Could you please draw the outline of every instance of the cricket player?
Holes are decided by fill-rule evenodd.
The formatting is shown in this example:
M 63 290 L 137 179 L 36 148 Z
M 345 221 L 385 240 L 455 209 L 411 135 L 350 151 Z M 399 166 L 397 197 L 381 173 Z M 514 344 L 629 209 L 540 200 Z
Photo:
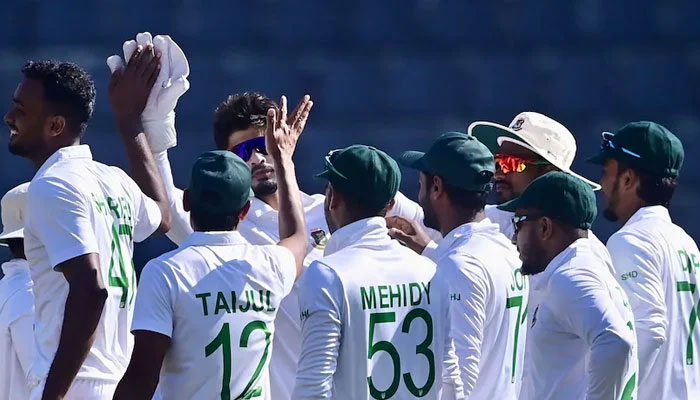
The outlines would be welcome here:
M 672 222 L 668 210 L 684 159 L 684 151 L 681 141 L 663 126 L 653 122 L 633 122 L 622 127 L 614 134 L 604 132 L 601 151 L 589 161 L 603 165 L 602 187 L 607 203 L 605 218 L 625 224 L 620 230 L 611 236 L 607 243 L 616 271 L 616 278 L 629 297 L 635 320 L 640 368 L 639 379 L 639 399 L 700 399 L 700 353 L 697 349 L 700 341 L 696 318 L 699 310 L 700 290 L 696 289 L 700 264 L 700 254 L 696 243 L 683 229 Z
M 24 233 L 26 254 L 34 284 L 36 353 L 29 376 L 32 399 L 109 399 L 126 368 L 132 348 L 130 329 L 136 284 L 132 259 L 133 243 L 143 241 L 156 231 L 167 231 L 170 219 L 167 198 L 138 119 L 157 75 L 158 65 L 151 48 L 140 48 L 127 68 L 114 75 L 110 88 L 110 96 L 122 139 L 130 144 L 127 149 L 133 179 L 120 169 L 93 161 L 89 146 L 80 143 L 94 106 L 95 89 L 90 77 L 75 64 L 51 61 L 29 62 L 22 69 L 24 76 L 14 93 L 13 106 L 4 119 L 10 130 L 9 151 L 31 160 L 38 170 L 30 183 Z M 147 162 L 135 166 L 133 159 L 143 157 Z M 140 91 L 128 93 L 123 89 L 140 86 Z M 143 193 L 137 184 L 149 189 Z
M 33 323 L 34 323 L 34 297 L 32 289 L 33 284 L 24 252 L 24 217 L 26 213 L 27 190 L 30 183 L 24 183 L 12 189 L 5 194 L 0 202 L 3 230 L 0 234 L 0 245 L 8 246 L 12 255 L 12 259 L 2 264 L 3 277 L 0 281 L 0 371 L 0 400 L 29 399 L 27 377 L 35 351 Z
M 437 263 L 438 274 L 444 276 L 449 287 L 451 328 L 450 336 L 454 341 L 465 395 L 477 399 L 487 399 L 497 393 L 499 399 L 517 399 L 521 389 L 522 365 L 527 327 L 525 323 L 528 306 L 528 293 L 527 280 L 520 271 L 521 264 L 515 246 L 499 230 L 499 226 L 484 217 L 484 209 L 495 170 L 493 154 L 473 136 L 454 132 L 441 135 L 426 153 L 412 151 L 404 153 L 400 159 L 402 164 L 420 171 L 419 180 L 420 185 L 419 200 L 424 212 L 426 225 L 441 232 L 444 237 L 430 257 Z
M 508 127 L 491 122 L 479 121 L 469 125 L 468 134 L 473 135 L 487 147 L 494 155 L 496 166 L 493 190 L 497 203 L 485 206 L 485 216 L 500 227 L 501 232 L 509 238 L 513 238 L 512 213 L 498 209 L 496 205 L 519 196 L 534 179 L 550 171 L 563 171 L 584 180 L 596 190 L 600 189 L 599 185 L 573 172 L 571 168 L 577 149 L 575 138 L 567 128 L 553 119 L 535 112 L 522 112 L 516 116 Z M 393 237 L 403 241 L 411 248 L 428 256 L 437 248 L 437 243 L 431 241 L 428 235 L 423 234 L 421 227 L 411 221 L 392 216 L 388 221 Z M 604 244 L 596 239 L 600 253 L 606 253 Z
M 229 151 L 213 151 L 202 154 L 195 163 L 189 187 L 184 194 L 184 209 L 190 211 L 194 231 L 178 249 L 149 262 L 142 273 L 132 329 L 136 341 L 131 363 L 117 390 L 115 399 L 151 399 L 160 379 L 159 392 L 164 399 L 243 399 L 252 398 L 271 399 L 268 365 L 275 331 L 274 320 L 281 301 L 291 290 L 297 277 L 301 273 L 308 242 L 300 194 L 296 181 L 292 156 L 299 136 L 287 124 L 286 110 L 282 108 L 279 116 L 272 108 L 267 116 L 267 149 L 276 166 L 280 212 L 279 229 L 282 238 L 278 245 L 250 245 L 235 229 L 250 210 L 251 173 L 244 161 Z
M 523 379 L 523 386 L 520 398 L 525 400 L 570 399 L 630 400 L 636 398 L 637 362 L 633 315 L 626 296 L 610 271 L 609 260 L 599 255 L 595 244 L 588 237 L 590 227 L 597 213 L 594 193 L 588 183 L 570 174 L 562 172 L 550 172 L 534 180 L 519 197 L 498 206 L 503 210 L 515 213 L 513 220 L 522 265 L 521 272 L 529 277 L 531 298 L 528 312 L 533 314 L 526 344 L 527 348 L 524 369 L 529 372 Z
M 397 163 L 382 151 L 369 146 L 355 145 L 332 152 L 325 158 L 325 170 L 317 176 L 328 180 L 324 205 L 327 222 L 332 234 L 326 246 L 323 259 L 313 261 L 299 282 L 299 305 L 302 324 L 302 346 L 293 399 L 389 399 L 424 398 L 428 399 L 463 398 L 453 346 L 448 336 L 449 324 L 447 287 L 443 280 L 435 277 L 435 265 L 429 260 L 414 253 L 389 237 L 384 216 L 394 203 L 401 177 Z
M 218 106 L 215 112 L 214 131 L 214 141 L 218 150 L 229 150 L 242 158 L 252 168 L 251 188 L 255 195 L 251 200 L 251 207 L 247 217 L 238 226 L 239 233 L 253 245 L 276 244 L 280 239 L 278 230 L 279 204 L 274 162 L 267 154 L 264 137 L 267 110 L 272 108 L 278 111 L 286 106 L 288 100 L 283 95 L 280 106 L 268 98 L 254 91 L 230 96 Z M 176 145 L 174 109 L 178 99 L 188 88 L 189 65 L 184 53 L 169 37 L 159 35 L 154 38 L 148 32 L 137 35 L 136 40 L 124 42 L 124 55 L 126 60 L 137 45 L 145 46 L 153 42 L 157 49 L 165 44 L 169 57 L 161 57 L 162 70 L 173 71 L 170 81 L 173 85 L 164 87 L 162 95 L 151 96 L 141 119 L 153 154 L 164 181 L 170 202 L 173 217 L 172 228 L 167 235 L 176 244 L 181 245 L 192 231 L 189 213 L 182 208 L 182 191 L 174 186 L 167 150 Z M 276 331 L 270 368 L 273 399 L 278 400 L 290 400 L 299 357 L 301 337 L 297 291 L 296 286 L 282 302 L 276 320 Z M 313 261 L 321 258 L 329 235 L 324 212 L 324 196 L 320 194 L 309 195 L 301 192 L 310 245 L 304 263 L 305 268 Z M 401 216 L 411 221 L 422 221 L 422 211 L 418 205 L 398 192 L 392 214 Z M 300 119 L 300 115 L 308 115 L 314 103 L 307 94 L 288 116 L 291 128 L 299 134 L 303 129 L 307 119 Z M 439 240 L 439 234 L 425 227 L 430 239 Z M 118 64 L 113 56 L 107 60 L 110 68 Z

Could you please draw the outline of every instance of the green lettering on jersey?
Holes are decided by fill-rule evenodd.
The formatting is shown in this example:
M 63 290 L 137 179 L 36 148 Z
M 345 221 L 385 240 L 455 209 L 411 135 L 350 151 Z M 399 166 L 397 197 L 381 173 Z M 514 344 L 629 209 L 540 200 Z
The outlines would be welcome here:
M 380 301 L 379 304 L 380 308 L 389 308 L 389 304 L 384 302 L 389 298 L 387 291 L 389 286 L 383 285 L 379 285 L 378 288 Z
M 263 296 L 263 291 L 259 289 L 259 299 L 260 304 L 258 305 L 256 304 L 255 297 L 255 292 L 251 289 L 250 294 L 252 301 L 252 307 L 254 311 L 258 312 L 264 310 L 265 306 L 264 307 Z
M 267 307 L 266 312 L 273 312 L 277 309 L 275 307 L 271 307 L 271 303 L 270 299 L 271 295 L 271 291 L 267 289 L 266 294 L 266 305 Z
M 369 286 L 369 290 L 364 287 L 360 287 L 360 290 L 362 302 L 362 308 L 363 310 L 376 308 L 376 303 L 377 303 L 375 290 L 373 286 Z M 370 292 L 368 296 L 368 291 Z
M 396 287 L 397 291 L 395 292 L 392 291 L 392 287 L 390 284 L 389 289 L 390 303 L 390 307 L 395 307 L 394 303 L 394 299 L 396 299 L 396 307 L 400 307 L 402 306 L 401 301 L 401 285 L 396 284 Z
M 202 300 L 203 314 L 205 316 L 209 316 L 208 311 L 207 302 L 206 298 L 212 295 L 208 291 L 207 293 L 203 293 L 195 294 L 195 298 L 199 298 Z
M 431 282 L 427 282 L 427 287 L 425 283 L 421 282 L 422 287 L 423 286 L 426 296 L 427 304 L 430 304 L 430 290 Z
M 223 293 L 221 292 L 217 292 L 217 296 L 214 314 L 218 316 L 219 310 L 226 310 L 227 314 L 231 312 L 229 306 Z
M 245 307 L 243 306 L 239 306 L 239 310 L 242 312 L 246 312 L 250 309 L 251 305 L 250 297 L 249 295 L 249 291 L 246 291 L 246 303 Z
M 409 283 L 409 292 L 410 302 L 411 306 L 415 306 L 420 304 L 422 298 L 421 289 L 420 285 L 417 283 Z

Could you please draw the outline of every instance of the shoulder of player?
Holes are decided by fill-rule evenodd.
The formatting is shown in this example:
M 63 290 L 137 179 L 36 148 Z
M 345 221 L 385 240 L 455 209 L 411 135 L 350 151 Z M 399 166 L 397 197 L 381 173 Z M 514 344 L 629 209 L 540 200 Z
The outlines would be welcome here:
M 69 193 L 81 196 L 83 193 L 79 187 L 81 182 L 78 176 L 73 180 L 71 175 L 62 176 L 48 175 L 33 178 L 28 188 L 28 202 L 31 202 L 55 197 L 57 193 Z
M 592 289 L 603 287 L 605 274 L 610 274 L 608 269 L 603 260 L 596 256 L 591 252 L 578 252 L 577 254 L 555 270 L 551 274 L 548 287 L 550 292 L 554 298 L 563 299 L 576 299 L 582 296 L 590 293 Z
M 659 234 L 659 232 L 649 229 L 624 229 L 624 228 L 611 235 L 606 244 L 606 246 L 612 256 L 618 256 L 625 253 L 631 254 L 645 254 L 650 257 L 660 253 L 664 246 L 660 245 L 664 239 Z

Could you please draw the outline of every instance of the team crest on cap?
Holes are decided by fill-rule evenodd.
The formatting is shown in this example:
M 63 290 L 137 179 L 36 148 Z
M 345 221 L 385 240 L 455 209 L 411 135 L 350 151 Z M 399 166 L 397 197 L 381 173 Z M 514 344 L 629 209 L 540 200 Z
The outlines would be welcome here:
M 327 240 L 327 236 L 326 232 L 322 229 L 320 228 L 316 228 L 311 231 L 310 234 L 313 241 L 312 242 L 312 246 L 315 248 L 321 249 L 325 248 Z
M 525 121 L 524 119 L 520 118 L 521 119 L 516 120 L 511 127 L 512 130 L 517 131 L 521 130 L 522 128 L 522 126 Z

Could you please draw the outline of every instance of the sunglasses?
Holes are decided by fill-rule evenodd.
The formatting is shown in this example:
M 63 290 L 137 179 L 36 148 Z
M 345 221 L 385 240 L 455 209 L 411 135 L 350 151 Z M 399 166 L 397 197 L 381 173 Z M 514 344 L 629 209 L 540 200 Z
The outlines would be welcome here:
M 257 137 L 235 145 L 230 151 L 237 155 L 242 159 L 247 162 L 252 156 L 254 152 L 257 152 L 266 155 L 268 154 L 266 149 L 265 138 L 263 137 Z
M 496 154 L 494 157 L 496 162 L 499 166 L 501 170 L 504 174 L 511 172 L 517 172 L 519 173 L 525 171 L 527 165 L 549 165 L 550 163 L 546 161 L 542 160 L 532 160 L 510 155 Z
M 621 151 L 626 154 L 636 158 L 641 158 L 640 155 L 630 150 L 620 146 L 616 146 L 612 141 L 614 134 L 610 132 L 603 132 L 602 137 L 603 141 L 602 148 L 605 149 L 613 150 L 613 151 L 617 150 Z
M 521 227 L 522 223 L 527 220 L 534 220 L 543 217 L 543 215 L 514 215 L 511 219 L 514 229 L 514 233 L 517 234 L 517 233 Z

